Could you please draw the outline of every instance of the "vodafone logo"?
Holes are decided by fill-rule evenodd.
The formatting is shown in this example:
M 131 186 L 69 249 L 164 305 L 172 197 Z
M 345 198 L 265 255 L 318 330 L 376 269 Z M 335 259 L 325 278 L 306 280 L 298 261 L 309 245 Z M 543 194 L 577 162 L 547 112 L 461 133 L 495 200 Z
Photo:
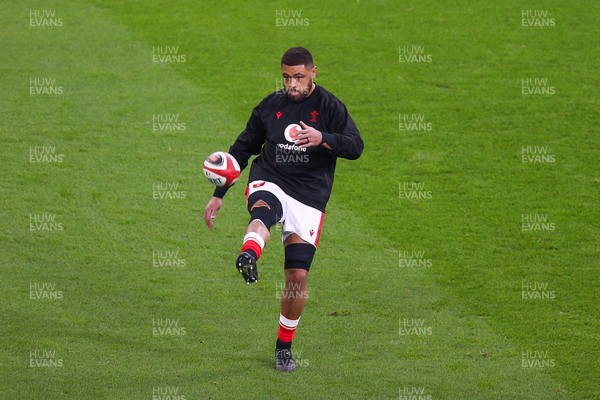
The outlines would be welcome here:
M 294 143 L 297 140 L 298 136 L 298 132 L 302 130 L 301 126 L 297 124 L 290 124 L 285 128 L 284 135 L 287 141 Z

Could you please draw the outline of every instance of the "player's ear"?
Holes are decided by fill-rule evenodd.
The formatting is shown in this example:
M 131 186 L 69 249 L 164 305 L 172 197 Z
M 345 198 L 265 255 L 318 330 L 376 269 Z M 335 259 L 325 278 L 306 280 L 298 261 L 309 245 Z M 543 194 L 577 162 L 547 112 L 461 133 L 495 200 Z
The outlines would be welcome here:
M 312 79 L 315 79 L 318 73 L 318 71 L 317 66 L 313 66 L 311 70 L 311 75 Z

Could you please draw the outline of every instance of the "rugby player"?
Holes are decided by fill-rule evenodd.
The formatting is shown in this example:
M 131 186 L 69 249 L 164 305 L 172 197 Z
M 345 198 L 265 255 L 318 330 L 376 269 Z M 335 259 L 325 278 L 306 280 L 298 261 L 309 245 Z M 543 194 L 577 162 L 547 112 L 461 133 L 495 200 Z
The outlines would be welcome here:
M 285 283 L 282 294 L 275 357 L 275 368 L 280 371 L 292 371 L 297 367 L 291 351 L 292 341 L 307 298 L 307 278 L 318 244 L 327 205 L 332 189 L 337 158 L 354 159 L 360 158 L 364 145 L 358 129 L 343 103 L 332 94 L 314 82 L 317 72 L 311 53 L 303 47 L 294 47 L 286 51 L 281 60 L 281 66 L 284 88 L 269 95 L 254 108 L 245 129 L 229 149 L 229 153 L 236 158 L 242 170 L 246 167 L 251 156 L 258 155 L 251 164 L 246 198 L 250 219 L 235 266 L 248 284 L 258 282 L 257 262 L 270 238 L 270 228 L 276 224 L 282 224 L 282 239 L 285 253 L 284 268 Z M 209 229 L 213 228 L 213 221 L 222 205 L 222 199 L 229 188 L 216 188 L 205 209 L 204 219 Z

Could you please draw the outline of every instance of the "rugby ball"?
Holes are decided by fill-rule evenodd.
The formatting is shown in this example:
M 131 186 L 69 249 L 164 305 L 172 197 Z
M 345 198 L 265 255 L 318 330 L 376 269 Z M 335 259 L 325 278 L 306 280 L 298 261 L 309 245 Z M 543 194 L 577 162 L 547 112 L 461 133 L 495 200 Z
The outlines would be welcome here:
M 204 174 L 210 183 L 218 187 L 226 187 L 230 186 L 238 180 L 240 176 L 240 167 L 237 161 L 233 156 L 226 152 L 221 151 L 217 151 L 208 156 L 204 162 L 204 166 L 203 168 Z

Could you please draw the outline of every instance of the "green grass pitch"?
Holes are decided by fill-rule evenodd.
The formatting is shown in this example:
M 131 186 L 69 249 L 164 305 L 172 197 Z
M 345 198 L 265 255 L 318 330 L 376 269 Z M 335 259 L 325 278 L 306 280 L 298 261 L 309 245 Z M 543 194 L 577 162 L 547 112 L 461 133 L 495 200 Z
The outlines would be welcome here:
M 345 2 L 205 1 L 25 0 L 0 3 L 0 127 L 1 143 L 0 398 L 13 399 L 486 399 L 600 399 L 599 338 L 600 118 L 598 50 L 600 3 L 592 1 L 477 2 L 350 0 Z M 366 150 L 358 161 L 340 160 L 319 249 L 309 279 L 309 298 L 293 344 L 300 367 L 289 375 L 273 370 L 283 253 L 276 228 L 260 262 L 260 284 L 247 287 L 233 266 L 248 218 L 243 195 L 247 172 L 225 198 L 213 232 L 205 228 L 201 216 L 212 191 L 200 168 L 206 155 L 226 149 L 243 128 L 253 107 L 280 84 L 279 60 L 286 48 L 299 45 L 311 49 L 320 72 L 317 81 L 345 102 L 362 133 Z

